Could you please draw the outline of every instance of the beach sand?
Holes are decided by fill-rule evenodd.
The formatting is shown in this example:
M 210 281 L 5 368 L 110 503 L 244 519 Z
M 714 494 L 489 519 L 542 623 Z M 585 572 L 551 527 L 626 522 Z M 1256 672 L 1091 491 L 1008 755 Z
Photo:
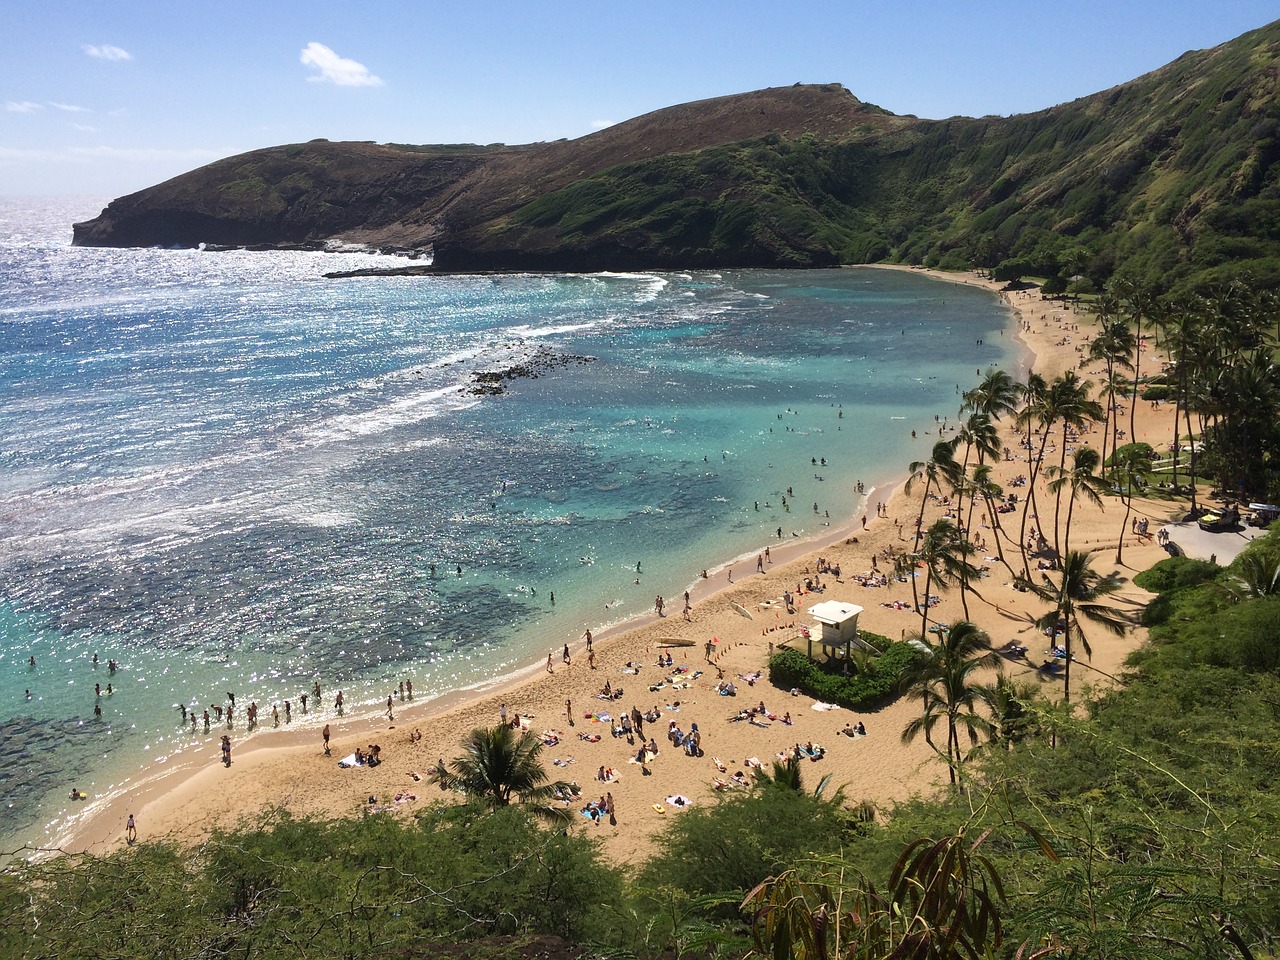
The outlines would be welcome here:
M 612 633 L 594 636 L 595 670 L 589 669 L 582 639 L 571 644 L 572 666 L 565 666 L 557 649 L 551 674 L 542 662 L 497 686 L 414 703 L 396 701 L 394 723 L 374 709 L 338 718 L 328 689 L 301 728 L 262 729 L 246 739 L 242 726 L 231 732 L 235 746 L 231 767 L 220 764 L 218 737 L 214 735 L 108 798 L 90 801 L 67 826 L 57 845 L 64 851 L 104 852 L 123 843 L 126 816 L 134 813 L 141 837 L 196 841 L 215 826 L 269 822 L 282 807 L 296 816 L 347 817 L 368 809 L 369 799 L 406 813 L 446 797 L 425 778 L 438 759 L 452 759 L 470 729 L 497 724 L 503 702 L 511 715 L 529 714 L 529 730 L 558 733 L 559 743 L 543 750 L 550 776 L 581 785 L 583 802 L 613 793 L 618 826 L 575 818 L 574 827 L 599 837 L 609 861 L 638 864 L 652 854 L 654 836 L 680 809 L 670 809 L 664 798 L 681 793 L 698 805 L 716 802 L 713 780 L 745 769 L 749 757 L 768 766 L 778 753 L 798 743 L 822 744 L 826 757 L 803 765 L 810 786 L 828 773 L 853 803 L 868 800 L 884 811 L 903 798 L 936 794 L 947 780 L 946 766 L 922 739 L 903 745 L 900 732 L 920 710 L 915 698 L 902 698 L 873 713 L 816 709 L 814 700 L 743 678 L 765 670 L 771 647 L 796 639 L 813 601 L 840 600 L 863 606 L 859 628 L 897 639 L 920 629 L 909 583 L 867 589 L 850 578 L 871 571 L 871 558 L 888 548 L 907 549 L 921 501 L 898 488 L 871 492 L 865 517 L 831 530 L 825 543 L 770 543 L 771 560 L 762 575 L 749 563 L 713 569 L 695 588 L 690 618 L 682 617 L 682 598 L 668 598 L 664 618 L 651 615 Z M 1016 591 L 1004 566 L 988 562 L 990 571 L 969 601 L 971 619 L 988 631 L 996 648 L 1015 640 L 1030 647 L 1026 660 L 1007 660 L 1004 672 L 1060 695 L 1062 681 L 1035 669 L 1048 654 L 1047 639 L 1029 626 L 1046 608 L 1030 594 Z M 1094 321 L 1034 292 L 1003 294 L 1018 314 L 1018 333 L 1045 379 L 1077 366 Z M 1130 577 L 1168 554 L 1151 539 L 1143 544 L 1125 528 L 1124 565 L 1112 562 L 1125 518 L 1123 504 L 1110 498 L 1102 510 L 1079 502 L 1073 519 L 1072 548 L 1096 551 L 1095 569 Z M 1094 655 L 1073 672 L 1073 690 L 1108 682 L 1145 635 L 1139 629 L 1120 639 L 1086 624 Z M 590 715 L 606 712 L 615 717 L 635 706 L 643 712 L 657 706 L 663 718 L 644 727 L 661 748 L 646 777 L 630 759 L 638 750 Z M 841 568 L 842 577 L 821 576 L 825 591 L 805 596 L 794 615 L 764 605 L 813 575 L 820 555 Z M 1138 401 L 1136 437 L 1163 450 L 1172 438 L 1172 409 Z M 992 464 L 999 484 L 1028 473 L 1025 453 L 1011 424 L 1002 431 L 1015 459 Z M 665 736 L 670 719 L 687 732 L 696 721 L 705 757 L 693 758 L 670 746 Z M 385 760 L 375 768 L 339 769 L 337 759 L 376 742 Z M 963 617 L 959 588 L 943 591 L 931 619 L 952 624 Z M 649 690 L 671 673 L 655 665 L 660 652 L 670 651 L 676 666 L 688 666 L 684 687 Z M 758 725 L 729 718 L 760 701 L 778 718 L 789 712 L 792 722 Z M 1134 500 L 1134 515 L 1151 518 L 1151 534 L 1175 512 L 1169 503 Z M 936 423 L 903 423 L 903 430 L 916 429 L 922 461 L 939 437 Z M 737 697 L 721 697 L 714 689 L 719 671 L 737 685 Z M 975 275 L 930 274 L 943 280 L 999 288 Z M 322 755 L 319 722 L 332 725 L 332 756 Z M 1020 511 L 1002 518 L 1015 537 L 1027 491 L 1020 488 Z M 837 731 L 861 720 L 868 735 L 850 739 Z M 596 698 L 606 681 L 624 696 L 612 702 Z M 1129 584 L 1123 597 L 1137 608 L 1145 593 Z M 1043 486 L 1038 494 L 1048 528 L 1053 522 Z M 944 509 L 931 502 L 925 512 L 926 528 Z M 609 783 L 595 779 L 601 766 L 616 771 Z M 713 663 L 705 659 L 705 644 L 714 639 Z M 638 674 L 623 672 L 628 662 L 643 664 Z M 1100 444 L 1100 424 L 1085 441 Z M 908 610 L 886 607 L 893 600 L 906 601 Z

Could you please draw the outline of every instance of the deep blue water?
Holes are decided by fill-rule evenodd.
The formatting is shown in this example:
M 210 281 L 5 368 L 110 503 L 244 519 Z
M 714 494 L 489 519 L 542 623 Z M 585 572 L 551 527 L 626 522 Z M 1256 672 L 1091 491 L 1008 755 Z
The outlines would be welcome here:
M 987 293 L 902 272 L 851 270 L 321 280 L 322 272 L 379 263 L 374 255 L 71 249 L 69 223 L 96 214 L 100 201 L 0 201 L 0 722 L 11 762 L 0 779 L 11 832 L 56 816 L 71 781 L 100 793 L 141 767 L 205 738 L 178 727 L 177 706 L 224 702 L 226 689 L 266 705 L 295 697 L 315 680 L 345 689 L 348 703 L 373 703 L 405 675 L 427 696 L 501 676 L 602 625 L 647 611 L 655 594 L 679 595 L 700 572 L 784 536 L 813 537 L 861 508 L 853 483 L 880 484 L 919 456 L 909 432 L 955 410 L 978 369 L 1015 363 L 1003 306 Z M 525 363 L 539 375 L 515 379 L 496 397 L 471 393 L 472 375 Z M 779 506 L 786 487 L 795 488 L 790 512 Z

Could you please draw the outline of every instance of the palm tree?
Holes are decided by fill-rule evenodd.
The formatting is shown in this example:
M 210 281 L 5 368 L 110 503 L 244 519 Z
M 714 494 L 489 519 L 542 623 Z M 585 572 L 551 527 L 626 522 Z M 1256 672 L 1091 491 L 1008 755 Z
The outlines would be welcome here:
M 998 369 L 989 369 L 980 384 L 963 394 L 962 415 L 969 411 L 983 413 L 994 422 L 1015 412 L 1024 388 L 1006 372 Z
M 1033 514 L 1038 516 L 1039 512 L 1036 497 L 1036 482 L 1047 442 L 1049 425 L 1056 419 L 1056 411 L 1053 406 L 1053 395 L 1048 383 L 1036 373 L 1029 375 L 1024 392 L 1024 406 L 1018 415 L 1018 421 L 1026 427 L 1026 440 L 1028 471 L 1028 500 L 1023 510 L 1019 531 L 1019 542 L 1023 557 L 1024 576 L 1029 576 L 1029 558 L 1026 546 L 1026 530 L 1029 517 Z M 1033 425 L 1038 425 L 1044 432 L 1037 450 L 1033 441 Z
M 1028 708 L 1028 704 L 1040 697 L 1037 685 L 1024 681 L 1014 681 L 1001 674 L 994 684 L 983 684 L 978 687 L 978 695 L 991 712 L 993 721 L 992 742 L 1000 744 L 1008 749 L 1020 742 L 1032 731 L 1035 720 L 1034 716 Z
M 924 479 L 924 490 L 921 497 L 921 505 L 915 525 L 915 533 L 913 541 L 913 551 L 919 549 L 923 532 L 923 518 L 931 486 L 940 486 L 942 482 L 955 476 L 958 468 L 954 459 L 956 440 L 939 440 L 934 444 L 929 461 L 913 461 L 909 466 L 909 475 L 903 489 L 907 496 L 911 494 L 913 485 L 920 479 Z M 919 600 L 916 578 L 912 577 L 913 596 L 918 608 Z
M 801 771 L 802 767 L 801 757 L 793 755 L 784 760 L 774 759 L 771 772 L 767 772 L 762 768 L 757 767 L 754 772 L 757 787 L 776 787 L 800 793 L 806 792 Z M 832 779 L 832 774 L 826 774 L 819 782 L 813 792 L 813 798 L 821 800 Z M 838 790 L 832 801 L 838 804 L 842 801 L 842 790 Z
M 1124 537 L 1132 510 L 1132 504 L 1134 489 L 1144 487 L 1152 472 L 1152 465 L 1146 447 L 1132 444 L 1113 453 L 1114 466 L 1112 476 L 1120 490 L 1126 508 L 1118 542 L 1115 563 L 1123 563 L 1122 557 Z
M 1088 657 L 1092 657 L 1092 650 L 1080 623 L 1081 616 L 1117 635 L 1123 635 L 1132 621 L 1124 612 L 1100 602 L 1121 589 L 1123 583 L 1116 572 L 1104 576 L 1092 570 L 1090 554 L 1082 551 L 1071 551 L 1065 557 L 1055 579 L 1043 573 L 1043 583 L 1025 582 L 1027 586 L 1041 599 L 1053 605 L 1051 610 L 1035 620 L 1035 625 L 1052 639 L 1060 629 L 1063 633 L 1066 654 L 1064 684 L 1064 702 L 1070 701 L 1071 666 L 1076 645 L 1081 646 Z
M 1102 507 L 1102 494 L 1109 492 L 1109 486 L 1105 478 L 1097 473 L 1100 462 L 1100 453 L 1089 447 L 1081 447 L 1074 452 L 1071 469 L 1050 468 L 1051 479 L 1047 488 L 1059 498 L 1064 487 L 1070 489 L 1069 505 L 1061 542 L 1055 546 L 1061 556 L 1069 550 L 1069 538 L 1075 503 L 1080 496 L 1097 506 Z M 1055 515 L 1055 536 L 1057 531 L 1056 513 Z
M 953 581 L 959 581 L 962 587 L 961 598 L 966 620 L 968 619 L 967 598 L 966 591 L 969 578 L 977 576 L 978 571 L 966 558 L 974 552 L 974 547 L 951 520 L 943 518 L 934 522 L 923 535 L 917 557 L 924 565 L 926 573 L 924 603 L 918 607 L 922 617 L 921 633 L 927 632 L 929 609 L 928 599 L 933 585 L 940 589 L 947 589 Z
M 1101 330 L 1090 345 L 1089 359 L 1103 361 L 1106 367 L 1104 390 L 1107 400 L 1105 413 L 1102 457 L 1105 461 L 1108 438 L 1113 440 L 1117 425 L 1113 417 L 1116 398 L 1122 391 L 1118 385 L 1122 382 L 1121 371 L 1130 369 L 1132 365 L 1129 359 L 1134 350 L 1134 335 L 1127 322 L 1114 316 L 1115 303 L 1113 298 L 1105 296 L 1100 299 L 1097 309 Z
M 567 784 L 549 781 L 539 758 L 543 745 L 535 736 L 525 731 L 516 733 L 510 725 L 499 725 L 494 728 L 475 728 L 462 743 L 463 753 L 447 767 L 439 766 L 429 776 L 429 780 L 445 789 L 456 789 L 494 809 L 509 806 L 514 795 L 541 817 L 556 820 L 567 820 L 571 816 L 567 809 L 553 806 L 551 802 L 556 794 L 567 789 Z
M 1142 326 L 1144 321 L 1152 318 L 1159 312 L 1160 308 L 1151 290 L 1128 278 L 1119 281 L 1116 285 L 1118 294 L 1122 299 L 1124 308 L 1135 325 L 1133 374 L 1132 389 L 1130 400 L 1130 418 L 1129 437 L 1133 439 L 1136 423 L 1136 404 L 1141 376 L 1141 356 L 1143 344 Z
M 1000 519 L 999 501 L 1004 497 L 1004 490 L 994 479 L 994 470 L 990 464 L 980 464 L 975 466 L 966 483 L 971 499 L 971 504 L 980 497 L 984 503 L 993 533 L 993 539 L 999 561 L 1008 571 L 1011 577 L 1015 574 L 1003 550 L 1003 541 L 1010 538 Z M 972 529 L 972 510 L 970 510 L 969 528 Z
M 1071 427 L 1082 433 L 1085 423 L 1102 419 L 1103 412 L 1099 404 L 1088 396 L 1092 386 L 1090 381 L 1082 381 L 1071 370 L 1056 379 L 1050 388 L 1053 399 L 1052 408 L 1062 425 L 1062 440 L 1057 475 L 1066 473 L 1067 435 Z M 1061 556 L 1059 528 L 1061 497 L 1061 487 L 1055 493 L 1054 528 L 1054 543 L 1057 556 Z
M 918 639 L 929 649 L 915 669 L 903 677 L 904 692 L 921 695 L 923 708 L 921 716 L 914 719 L 905 727 L 901 736 L 903 743 L 909 743 L 923 732 L 929 745 L 946 758 L 952 787 L 959 783 L 963 762 L 982 734 L 989 734 L 993 728 L 992 722 L 977 711 L 983 701 L 973 676 L 981 669 L 1000 666 L 1002 660 L 991 647 L 989 635 L 967 619 L 942 632 L 936 645 L 923 638 Z M 944 720 L 947 738 L 945 751 L 938 750 L 933 738 L 934 728 Z M 967 752 L 961 745 L 959 732 L 964 729 L 971 746 Z
M 1172 472 L 1171 484 L 1176 494 L 1178 486 L 1178 478 L 1181 449 L 1179 437 L 1181 418 L 1186 414 L 1187 426 L 1190 431 L 1190 358 L 1195 340 L 1202 335 L 1201 308 L 1203 301 L 1199 298 L 1187 298 L 1174 304 L 1163 318 L 1162 327 L 1167 351 L 1173 362 L 1174 407 L 1171 468 Z M 1195 477 L 1193 468 L 1190 474 L 1191 506 L 1195 506 Z
M 1269 597 L 1280 595 L 1280 557 L 1267 557 L 1255 551 L 1251 551 L 1242 556 L 1235 565 L 1235 570 L 1225 583 L 1224 588 L 1228 596 L 1235 602 Z
M 963 501 L 967 486 L 966 481 L 971 453 L 977 452 L 977 465 L 982 465 L 989 459 L 997 459 L 999 455 L 999 432 L 992 418 L 984 412 L 972 411 L 964 420 L 954 439 L 958 445 L 964 445 L 964 455 L 954 476 L 957 492 L 957 517 L 963 512 Z M 970 529 L 974 501 L 971 497 L 966 520 L 966 529 Z

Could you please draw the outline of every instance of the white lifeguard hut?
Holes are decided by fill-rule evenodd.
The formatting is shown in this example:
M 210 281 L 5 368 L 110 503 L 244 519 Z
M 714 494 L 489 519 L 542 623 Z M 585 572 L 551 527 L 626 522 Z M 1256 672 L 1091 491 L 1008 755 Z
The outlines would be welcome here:
M 838 601 L 824 601 L 810 607 L 809 613 L 815 623 L 807 631 L 808 657 L 814 659 L 814 641 L 819 642 L 821 655 L 827 658 L 839 658 L 850 659 L 852 648 L 856 646 L 874 652 L 874 648 L 858 638 L 857 621 L 864 608 L 854 604 Z

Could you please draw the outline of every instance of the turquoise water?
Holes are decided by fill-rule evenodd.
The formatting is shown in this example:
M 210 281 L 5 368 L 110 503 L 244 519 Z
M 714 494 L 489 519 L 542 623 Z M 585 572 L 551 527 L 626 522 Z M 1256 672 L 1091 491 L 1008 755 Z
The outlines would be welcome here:
M 954 413 L 979 368 L 1015 365 L 1004 306 L 987 293 L 902 272 L 853 270 L 320 280 L 322 272 L 379 262 L 367 255 L 70 249 L 68 223 L 96 212 L 97 204 L 5 202 L 0 237 L 0 721 L 14 760 L 0 785 L 14 831 L 55 816 L 72 781 L 93 793 L 207 736 L 179 726 L 177 705 L 293 699 L 319 679 L 329 697 L 341 686 L 349 705 L 375 704 L 406 675 L 423 697 L 494 679 L 602 627 L 649 611 L 655 595 L 676 597 L 706 569 L 778 542 L 819 536 L 863 509 L 855 482 L 873 487 L 899 475 L 922 448 L 909 434 Z M 472 375 L 523 365 L 532 372 L 493 397 L 474 394 Z

